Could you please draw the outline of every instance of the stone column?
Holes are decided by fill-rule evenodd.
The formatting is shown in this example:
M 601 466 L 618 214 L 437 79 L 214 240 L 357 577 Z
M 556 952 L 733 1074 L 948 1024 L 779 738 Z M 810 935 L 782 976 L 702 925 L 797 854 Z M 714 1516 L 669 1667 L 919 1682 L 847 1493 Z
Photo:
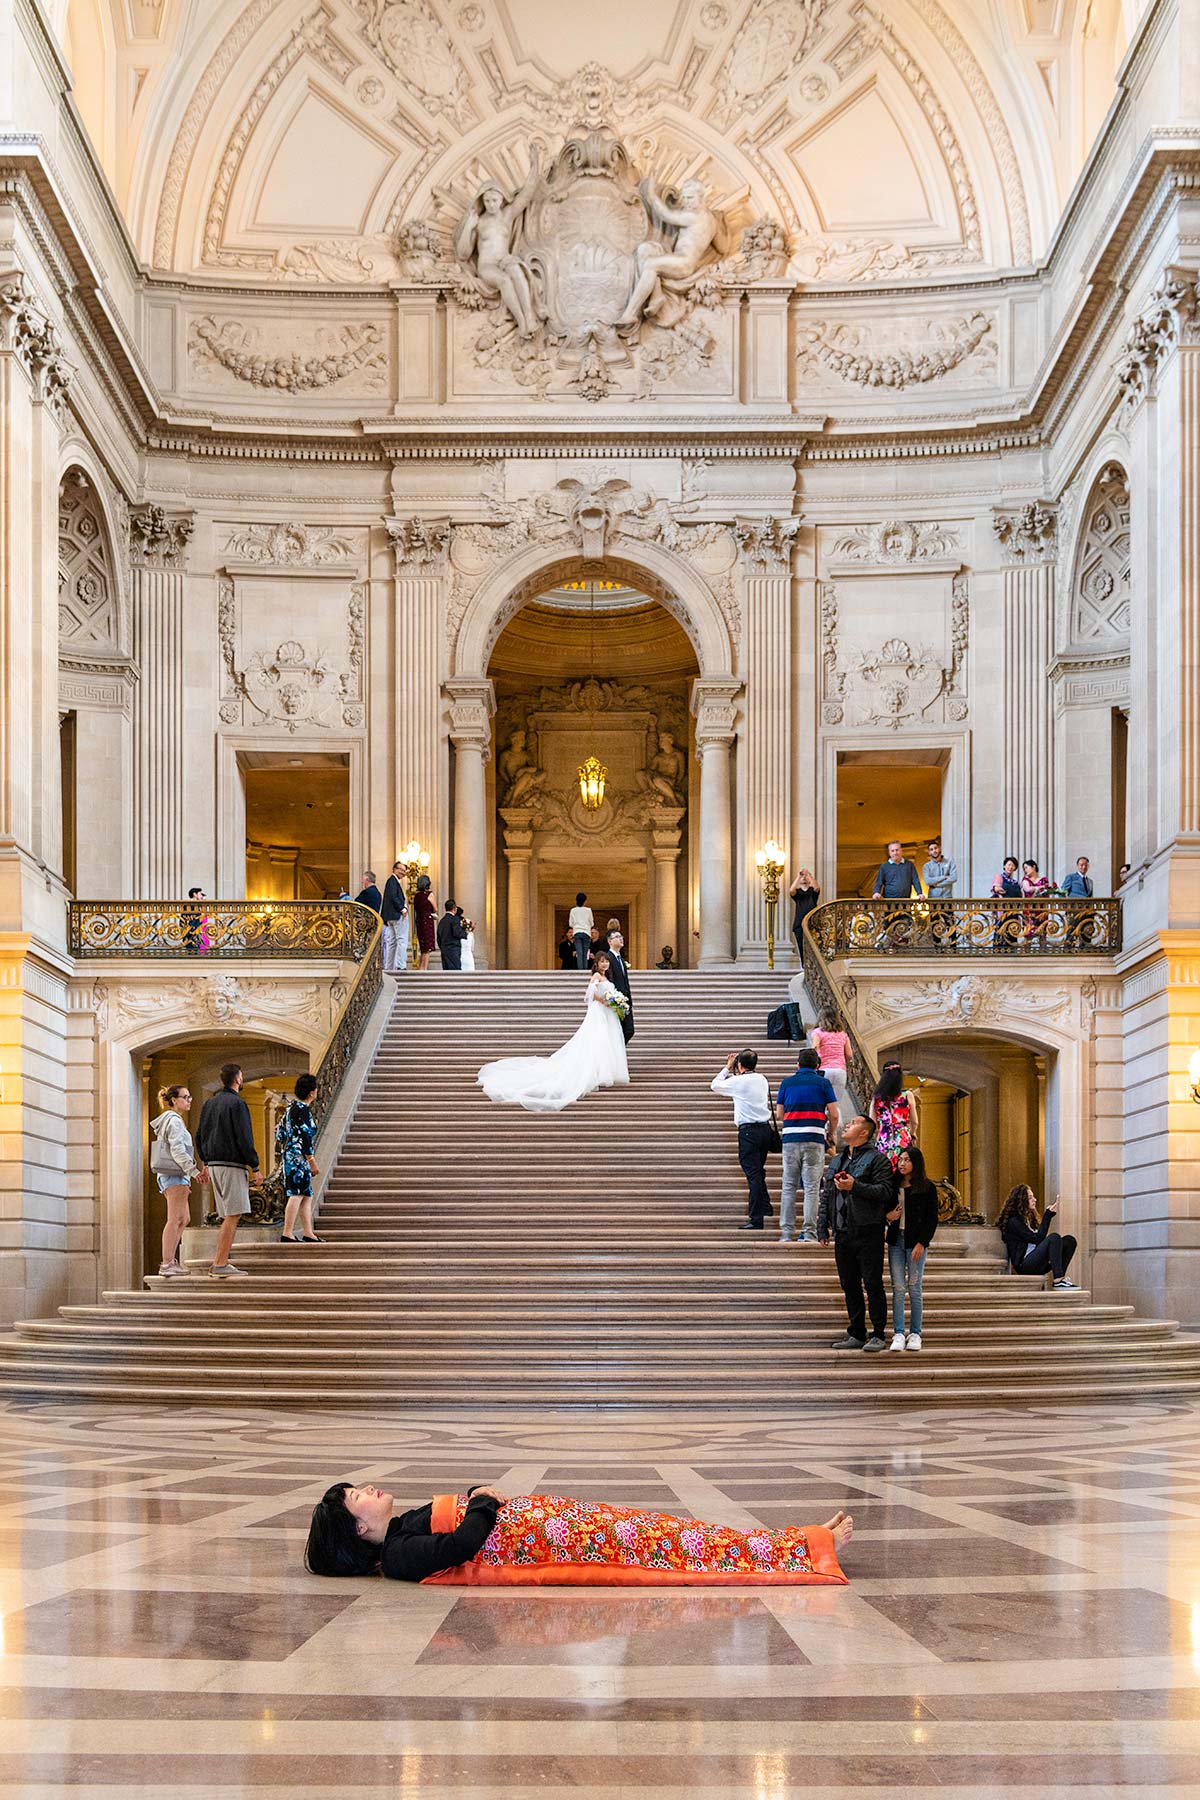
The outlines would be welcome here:
M 504 828 L 504 851 L 507 864 L 507 948 L 506 967 L 511 968 L 531 968 L 534 963 L 535 904 L 532 889 L 533 813 L 529 808 L 501 808 L 500 815 Z
M 678 942 L 678 890 L 677 871 L 681 845 L 681 826 L 687 809 L 656 805 L 650 813 L 651 847 L 655 868 L 652 921 L 652 940 L 648 947 L 647 963 L 651 966 L 657 961 L 662 946 L 670 944 L 675 950 L 677 963 L 683 965 L 687 959 L 686 947 Z
M 485 916 L 487 889 L 487 819 L 485 765 L 491 752 L 491 720 L 495 710 L 494 690 L 490 680 L 469 679 L 446 682 L 446 694 L 450 704 L 450 736 L 454 748 L 453 897 L 475 924 L 475 958 L 478 967 L 488 967 L 491 926 Z
M 70 377 L 47 306 L 24 271 L 0 272 L 0 661 L 8 686 L 0 701 L 0 1094 L 0 1214 L 0 1323 L 49 1313 L 68 1299 L 71 1252 L 91 1253 L 90 1204 L 82 1203 L 75 1223 L 68 1223 L 67 1176 L 67 983 L 71 967 L 66 959 L 58 730 L 58 503 L 62 418 Z M 9 250 L 25 233 L 7 217 L 3 234 Z
M 1053 635 L 1055 559 L 1057 555 L 1057 515 L 1054 507 L 1034 500 L 1015 511 L 996 509 L 992 520 L 1004 562 L 1003 775 L 1003 807 L 1004 854 L 1036 858 L 1043 873 L 1055 877 L 1050 862 L 1057 848 L 1052 839 L 1052 790 L 1051 714 L 1048 674 Z
M 441 634 L 444 609 L 443 594 L 451 529 L 447 520 L 385 520 L 396 568 L 394 663 L 396 854 L 414 837 L 432 854 L 431 873 L 435 889 L 445 888 L 449 872 L 444 836 L 444 799 L 441 776 Z
M 735 523 L 743 583 L 744 639 L 743 670 L 745 685 L 742 788 L 744 840 L 736 846 L 735 856 L 741 879 L 737 929 L 738 957 L 766 962 L 766 910 L 753 853 L 768 837 L 775 837 L 791 855 L 794 850 L 789 813 L 792 748 L 791 719 L 791 555 L 799 518 L 771 519 L 740 519 Z
M 139 677 L 135 703 L 134 740 L 134 897 L 147 900 L 182 896 L 188 886 L 184 866 L 184 833 L 187 761 L 184 740 L 184 552 L 195 525 L 193 512 L 168 512 L 158 505 L 143 504 L 130 509 L 127 522 L 131 572 L 134 658 Z
M 726 965 L 732 961 L 732 898 L 735 875 L 731 829 L 731 756 L 741 683 L 734 678 L 699 679 L 693 685 L 691 705 L 696 722 L 696 752 L 701 764 L 700 820 L 699 825 L 700 859 L 700 967 Z

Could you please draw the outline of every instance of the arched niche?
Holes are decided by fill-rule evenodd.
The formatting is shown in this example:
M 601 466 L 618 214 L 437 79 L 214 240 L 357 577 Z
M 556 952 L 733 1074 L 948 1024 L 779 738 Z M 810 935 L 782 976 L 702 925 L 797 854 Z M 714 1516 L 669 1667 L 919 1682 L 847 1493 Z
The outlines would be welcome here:
M 1130 631 L 1131 582 L 1130 495 L 1126 471 L 1118 461 L 1110 460 L 1095 474 L 1081 512 L 1069 584 L 1067 640 L 1073 649 L 1110 652 L 1128 648 Z
M 504 626 L 527 602 L 551 587 L 594 571 L 575 553 L 565 557 L 560 546 L 531 545 L 514 553 L 482 576 L 464 612 L 452 650 L 455 678 L 484 678 L 492 650 Z M 657 599 L 685 629 L 696 653 L 701 678 L 732 677 L 735 655 L 729 624 L 711 587 L 688 563 L 658 545 L 640 542 L 634 555 L 628 551 L 604 557 L 604 570 Z

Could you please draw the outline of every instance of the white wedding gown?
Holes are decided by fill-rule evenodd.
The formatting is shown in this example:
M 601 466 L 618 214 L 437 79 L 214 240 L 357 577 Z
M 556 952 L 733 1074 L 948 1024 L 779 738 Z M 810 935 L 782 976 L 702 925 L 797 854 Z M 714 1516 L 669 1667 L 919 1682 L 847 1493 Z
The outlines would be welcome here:
M 602 1086 L 629 1083 L 625 1042 L 617 1013 L 604 1000 L 617 991 L 610 982 L 593 976 L 588 985 L 583 1020 L 573 1037 L 549 1058 L 529 1057 L 507 1058 L 484 1065 L 477 1079 L 492 1102 L 519 1105 L 533 1112 L 559 1111 Z

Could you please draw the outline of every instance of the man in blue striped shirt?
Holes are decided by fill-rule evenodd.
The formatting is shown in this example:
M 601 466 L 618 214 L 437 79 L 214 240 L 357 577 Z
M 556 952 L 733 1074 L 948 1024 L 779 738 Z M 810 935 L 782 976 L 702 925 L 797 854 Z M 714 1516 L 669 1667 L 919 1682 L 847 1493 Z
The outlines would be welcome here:
M 780 1082 L 776 1099 L 778 1122 L 783 1148 L 783 1164 L 780 1242 L 794 1242 L 797 1185 L 802 1178 L 804 1191 L 803 1223 L 800 1235 L 801 1242 L 815 1240 L 821 1177 L 823 1173 L 827 1138 L 835 1134 L 840 1117 L 835 1089 L 820 1069 L 818 1052 L 806 1048 L 799 1053 L 797 1071 Z

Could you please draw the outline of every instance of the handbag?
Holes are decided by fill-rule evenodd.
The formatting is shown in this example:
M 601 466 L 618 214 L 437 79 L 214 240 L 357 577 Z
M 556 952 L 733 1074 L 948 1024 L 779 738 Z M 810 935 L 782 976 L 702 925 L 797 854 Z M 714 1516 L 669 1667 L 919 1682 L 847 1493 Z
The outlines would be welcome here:
M 769 1096 L 769 1103 L 771 1116 L 770 1127 L 770 1138 L 768 1146 L 769 1153 L 781 1153 L 783 1145 L 773 1098 Z

